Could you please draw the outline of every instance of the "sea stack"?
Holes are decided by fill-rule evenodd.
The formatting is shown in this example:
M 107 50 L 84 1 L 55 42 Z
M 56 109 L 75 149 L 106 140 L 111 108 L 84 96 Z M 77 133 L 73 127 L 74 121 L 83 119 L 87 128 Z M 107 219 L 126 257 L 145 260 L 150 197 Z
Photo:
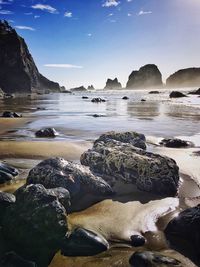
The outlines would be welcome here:
M 162 77 L 161 73 L 156 65 L 152 64 L 147 64 L 139 69 L 139 71 L 133 71 L 130 75 L 127 84 L 126 88 L 128 89 L 143 88 L 156 88 L 161 87 L 163 86 Z
M 39 73 L 39 72 L 30 53 L 26 44 L 23 38 L 19 36 L 15 30 L 9 25 L 7 21 L 0 20 L 0 76 L 0 86 L 2 90 L 6 93 L 18 93 L 45 92 L 46 90 L 53 91 L 60 91 L 60 87 L 58 83 L 53 82 L 49 80 Z
M 122 87 L 121 83 L 119 82 L 117 78 L 113 79 L 114 80 L 110 79 L 107 79 L 106 85 L 104 89 L 112 90 L 113 89 L 121 89 Z
M 173 74 L 169 76 L 167 80 L 166 81 L 166 86 L 169 87 L 195 87 L 200 85 L 200 68 L 186 68 L 188 69 L 183 69 L 179 70 Z

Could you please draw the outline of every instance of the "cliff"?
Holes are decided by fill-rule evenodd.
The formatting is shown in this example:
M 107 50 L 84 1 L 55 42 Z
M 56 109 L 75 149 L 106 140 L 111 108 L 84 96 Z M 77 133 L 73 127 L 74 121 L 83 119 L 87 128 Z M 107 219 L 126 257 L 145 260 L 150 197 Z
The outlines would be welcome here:
M 5 93 L 26 93 L 49 90 L 52 91 L 60 91 L 60 87 L 58 83 L 53 82 L 49 80 L 39 73 L 39 72 L 30 53 L 26 44 L 23 38 L 19 36 L 15 30 L 5 21 L 0 21 L 0 77 L 0 86 Z
M 169 77 L 166 81 L 166 86 L 169 87 L 192 87 L 199 86 L 200 84 L 200 68 L 188 68 L 186 69 L 182 69 L 169 76 Z
M 106 85 L 104 89 L 109 89 L 107 90 L 112 89 L 121 89 L 122 87 L 121 83 L 117 81 L 119 80 L 116 78 L 115 79 L 111 80 L 113 79 L 107 79 Z
M 162 87 L 163 83 L 162 82 L 162 77 L 161 73 L 156 65 L 152 64 L 148 64 L 140 68 L 139 71 L 133 71 L 130 75 L 127 84 L 126 88 L 130 89 L 141 88 L 149 88 Z

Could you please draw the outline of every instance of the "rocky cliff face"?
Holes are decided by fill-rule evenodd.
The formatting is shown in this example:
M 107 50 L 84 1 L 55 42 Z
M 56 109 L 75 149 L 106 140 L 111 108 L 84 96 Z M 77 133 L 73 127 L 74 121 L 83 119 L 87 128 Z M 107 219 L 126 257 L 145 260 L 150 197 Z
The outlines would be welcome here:
M 121 83 L 117 81 L 119 80 L 116 78 L 114 80 L 110 79 L 107 79 L 106 85 L 104 89 L 121 89 L 122 87 Z
M 47 90 L 54 91 L 59 91 L 60 87 L 58 83 L 53 82 L 49 80 L 40 74 L 29 51 L 24 39 L 20 37 L 12 27 L 5 21 L 0 21 L 0 77 L 0 86 L 5 93 L 24 93 L 36 91 L 43 91 Z
M 199 86 L 200 84 L 200 68 L 186 68 L 188 69 L 183 69 L 176 72 L 170 76 L 169 77 L 166 81 L 166 86 L 169 87 L 186 87 Z
M 141 88 L 162 87 L 163 83 L 162 82 L 162 76 L 157 66 L 153 64 L 149 64 L 140 68 L 139 71 L 133 71 L 130 75 L 126 86 L 128 89 Z

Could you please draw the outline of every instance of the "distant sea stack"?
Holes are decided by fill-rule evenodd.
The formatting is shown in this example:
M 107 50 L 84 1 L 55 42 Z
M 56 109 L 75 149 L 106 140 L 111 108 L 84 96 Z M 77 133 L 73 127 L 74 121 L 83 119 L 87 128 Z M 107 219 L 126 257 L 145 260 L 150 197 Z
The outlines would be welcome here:
M 161 73 L 156 65 L 152 64 L 147 64 L 139 69 L 139 71 L 133 71 L 130 75 L 127 84 L 126 88 L 128 89 L 143 88 L 154 88 L 161 87 L 163 86 L 162 77 Z
M 109 89 L 107 90 L 114 89 L 121 89 L 122 87 L 121 83 L 117 81 L 119 80 L 116 78 L 114 80 L 110 79 L 107 79 L 106 85 L 104 89 Z
M 89 85 L 87 89 L 88 90 L 95 90 L 94 86 L 93 85 Z
M 170 76 L 169 77 L 166 81 L 166 86 L 169 87 L 191 87 L 200 86 L 200 68 L 188 68 L 186 69 L 182 69 L 176 72 Z
M 84 92 L 88 90 L 83 86 L 81 86 L 79 87 L 71 88 L 70 91 L 75 92 Z
M 39 92 L 37 91 L 43 92 L 47 90 L 54 91 L 60 91 L 60 87 L 58 83 L 53 82 L 49 80 L 39 73 L 39 72 L 30 53 L 26 44 L 23 38 L 19 36 L 15 30 L 5 21 L 0 20 L 0 82 L 0 86 L 5 93 L 24 93 Z

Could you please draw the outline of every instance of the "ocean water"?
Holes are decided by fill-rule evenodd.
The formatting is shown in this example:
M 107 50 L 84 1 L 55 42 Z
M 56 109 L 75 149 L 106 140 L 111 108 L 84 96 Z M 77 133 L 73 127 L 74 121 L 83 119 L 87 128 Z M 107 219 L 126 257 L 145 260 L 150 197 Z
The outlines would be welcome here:
M 185 136 L 192 136 L 200 133 L 200 97 L 193 95 L 185 98 L 175 99 L 169 99 L 169 90 L 162 90 L 159 95 L 148 94 L 148 90 L 127 91 L 123 91 L 95 91 L 90 93 L 62 94 L 35 95 L 28 98 L 21 98 L 1 100 L 0 105 L 0 113 L 6 110 L 16 111 L 23 114 L 24 121 L 18 123 L 12 127 L 8 128 L 4 131 L 1 130 L 5 123 L 5 119 L 0 119 L 0 125 L 1 131 L 0 140 L 39 140 L 35 136 L 35 132 L 40 129 L 46 127 L 53 127 L 60 133 L 53 141 L 64 140 L 72 141 L 77 140 L 82 141 L 94 139 L 104 132 L 113 130 L 118 131 L 137 131 L 143 133 L 148 136 L 164 137 Z M 91 103 L 92 97 L 101 97 L 105 99 L 106 103 Z M 122 100 L 122 96 L 128 96 L 130 100 Z M 82 99 L 82 96 L 88 96 L 90 99 Z M 102 116 L 97 118 L 92 116 L 95 114 Z M 142 97 L 147 102 L 141 102 Z

